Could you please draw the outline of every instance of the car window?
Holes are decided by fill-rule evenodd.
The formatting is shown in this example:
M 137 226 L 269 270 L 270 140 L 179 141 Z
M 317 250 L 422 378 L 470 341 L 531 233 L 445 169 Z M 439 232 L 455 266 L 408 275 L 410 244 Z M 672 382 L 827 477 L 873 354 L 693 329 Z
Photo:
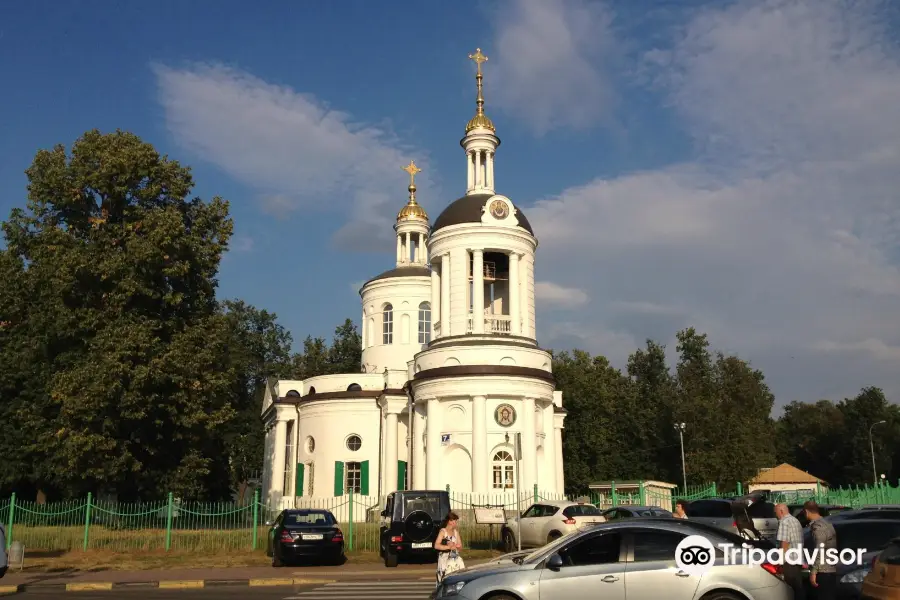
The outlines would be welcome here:
M 541 511 L 540 516 L 545 517 L 550 517 L 556 514 L 559 510 L 559 506 L 545 505 L 541 505 Z
M 522 518 L 531 518 L 539 516 L 539 512 L 540 508 L 539 505 L 532 505 L 523 513 Z
M 619 562 L 621 546 L 621 536 L 617 533 L 607 533 L 599 535 L 593 535 L 579 541 L 560 552 L 564 566 L 582 566 L 606 564 Z
M 407 516 L 416 511 L 423 511 L 434 519 L 440 520 L 444 518 L 446 511 L 442 511 L 441 500 L 439 496 L 412 495 L 410 496 L 403 496 L 403 515 Z
M 287 513 L 285 517 L 285 525 L 289 527 L 291 526 L 310 525 L 332 525 L 336 522 L 332 514 L 327 511 L 299 511 L 297 512 Z
M 698 500 L 689 503 L 686 513 L 689 517 L 726 518 L 732 518 L 731 505 L 727 502 L 715 500 Z
M 633 560 L 637 562 L 658 561 L 675 561 L 677 545 L 687 536 L 678 533 L 665 531 L 634 531 L 633 536 Z
M 385 508 L 385 512 L 390 516 L 393 517 L 394 501 L 394 495 L 392 494 L 387 497 Z
M 634 516 L 630 510 L 619 508 L 616 513 L 617 518 L 630 518 Z
M 572 518 L 582 516 L 600 516 L 600 511 L 595 506 L 587 504 L 582 505 L 575 505 L 566 507 L 563 511 L 563 514 L 567 517 Z
M 854 521 L 840 524 L 835 526 L 838 546 L 840 548 L 860 549 L 864 548 L 870 551 L 880 550 L 890 543 L 892 539 L 900 536 L 900 522 L 895 523 Z
M 777 518 L 775 511 L 775 505 L 769 502 L 758 502 L 750 505 L 747 509 L 747 514 L 749 518 L 754 519 L 758 518 L 769 519 Z

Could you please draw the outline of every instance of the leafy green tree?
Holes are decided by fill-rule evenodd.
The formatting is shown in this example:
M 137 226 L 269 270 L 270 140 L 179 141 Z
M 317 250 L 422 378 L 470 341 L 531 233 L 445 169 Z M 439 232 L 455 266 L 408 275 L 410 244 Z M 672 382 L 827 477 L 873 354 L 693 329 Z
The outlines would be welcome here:
M 302 351 L 293 357 L 292 376 L 297 379 L 304 379 L 321 375 L 361 372 L 361 337 L 356 326 L 351 319 L 346 319 L 344 323 L 336 327 L 330 347 L 323 338 L 315 338 L 308 336 L 304 341 Z
M 838 442 L 842 437 L 844 426 L 844 415 L 836 404 L 828 400 L 821 400 L 815 403 L 807 403 L 795 401 L 785 406 L 783 414 L 778 420 L 776 426 L 777 463 L 788 463 L 830 483 L 839 483 L 842 477 L 840 473 L 843 467 L 841 454 L 842 450 Z
M 676 383 L 667 365 L 665 346 L 648 339 L 645 348 L 636 350 L 628 359 L 627 372 L 635 386 L 637 402 L 635 410 L 641 418 L 631 441 L 640 452 L 646 477 L 681 483 L 680 442 L 674 428 L 675 420 L 674 413 L 676 402 Z
M 94 129 L 75 141 L 68 156 L 63 145 L 39 151 L 28 171 L 28 199 L 26 209 L 14 209 L 2 228 L 7 242 L 6 267 L 16 278 L 3 305 L 22 306 L 27 293 L 28 311 L 14 318 L 13 333 L 20 344 L 25 336 L 33 339 L 29 355 L 35 366 L 27 372 L 20 358 L 18 377 L 31 392 L 2 400 L 16 411 L 12 426 L 28 432 L 30 438 L 19 448 L 23 460 L 34 466 L 26 477 L 73 494 L 111 488 L 124 497 L 157 496 L 166 488 L 186 498 L 219 495 L 223 474 L 218 455 L 222 430 L 235 414 L 228 395 L 231 371 L 221 368 L 229 352 L 230 332 L 214 298 L 218 265 L 233 230 L 226 202 L 216 197 L 210 202 L 188 197 L 193 184 L 189 169 L 162 155 L 133 134 L 119 131 L 105 135 Z

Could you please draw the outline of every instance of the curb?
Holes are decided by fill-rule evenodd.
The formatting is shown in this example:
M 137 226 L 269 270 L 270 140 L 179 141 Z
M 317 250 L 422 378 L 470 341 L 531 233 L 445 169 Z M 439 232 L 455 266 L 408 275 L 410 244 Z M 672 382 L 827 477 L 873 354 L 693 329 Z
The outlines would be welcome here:
M 152 588 L 172 590 L 179 589 L 199 589 L 207 587 L 241 586 L 248 587 L 262 587 L 304 585 L 320 585 L 336 583 L 337 579 L 313 578 L 256 578 L 250 579 L 216 580 L 171 580 L 140 582 L 89 582 L 60 584 L 54 583 L 9 585 L 0 587 L 0 595 L 14 594 L 31 590 L 38 591 L 64 591 L 69 592 L 92 591 L 108 591 L 132 588 Z

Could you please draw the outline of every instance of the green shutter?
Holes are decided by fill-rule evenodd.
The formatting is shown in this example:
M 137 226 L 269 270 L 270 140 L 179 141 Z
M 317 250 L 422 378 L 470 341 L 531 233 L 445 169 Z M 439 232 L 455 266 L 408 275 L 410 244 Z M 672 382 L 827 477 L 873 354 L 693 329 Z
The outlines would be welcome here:
M 397 490 L 406 490 L 405 486 L 407 469 L 407 462 L 402 460 L 398 460 L 398 473 Z
M 334 496 L 342 496 L 344 492 L 343 488 L 344 486 L 344 463 L 339 461 L 335 461 L 334 482 Z
M 304 469 L 305 465 L 302 463 L 298 463 L 297 467 L 295 485 L 295 496 L 303 496 L 304 488 Z
M 369 496 L 369 461 L 362 461 L 361 464 L 360 474 L 361 476 L 361 490 L 360 492 L 362 496 Z

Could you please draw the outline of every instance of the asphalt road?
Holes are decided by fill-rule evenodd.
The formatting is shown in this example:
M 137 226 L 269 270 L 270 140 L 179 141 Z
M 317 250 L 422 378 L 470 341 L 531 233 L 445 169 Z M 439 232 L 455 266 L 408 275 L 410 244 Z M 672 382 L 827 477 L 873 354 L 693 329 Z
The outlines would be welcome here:
M 426 600 L 434 587 L 434 582 L 407 578 L 403 580 L 351 581 L 322 585 L 306 585 L 267 587 L 217 586 L 194 590 L 162 590 L 150 588 L 118 589 L 114 591 L 82 592 L 46 592 L 30 591 L 8 597 L 26 600 L 60 600 L 60 596 L 73 598 L 77 600 L 109 600 L 113 598 L 124 600 L 236 600 L 251 597 L 256 600 Z

